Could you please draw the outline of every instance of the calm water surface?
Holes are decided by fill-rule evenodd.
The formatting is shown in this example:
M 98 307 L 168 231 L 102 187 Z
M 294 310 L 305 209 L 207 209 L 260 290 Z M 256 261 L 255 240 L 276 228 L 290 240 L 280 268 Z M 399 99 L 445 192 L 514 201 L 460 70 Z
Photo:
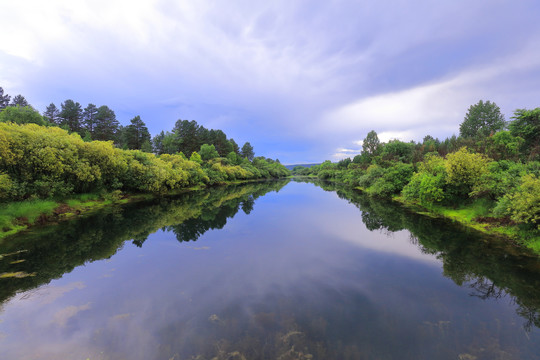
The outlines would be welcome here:
M 323 185 L 295 182 L 271 182 L 196 192 L 181 197 L 119 207 L 72 222 L 38 229 L 0 244 L 0 273 L 10 277 L 0 278 L 0 359 L 352 359 L 540 359 L 540 262 L 536 258 L 445 222 L 411 214 L 393 205 L 367 198 L 354 192 Z

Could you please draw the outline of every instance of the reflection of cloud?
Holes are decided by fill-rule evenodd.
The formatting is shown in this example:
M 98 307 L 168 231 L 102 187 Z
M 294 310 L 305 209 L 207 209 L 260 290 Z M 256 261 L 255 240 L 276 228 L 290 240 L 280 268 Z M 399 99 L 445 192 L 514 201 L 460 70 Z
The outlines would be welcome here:
M 54 323 L 62 327 L 65 326 L 69 319 L 70 319 L 79 313 L 79 312 L 84 311 L 90 309 L 90 305 L 91 303 L 90 302 L 86 304 L 79 306 L 69 306 L 55 313 L 54 318 Z
M 81 281 L 77 282 L 70 283 L 64 286 L 54 286 L 50 285 L 42 287 L 34 291 L 30 291 L 25 293 L 21 298 L 21 300 L 33 299 L 34 298 L 39 298 L 42 304 L 49 304 L 53 302 L 67 293 L 73 290 L 77 289 L 81 290 L 87 286 Z

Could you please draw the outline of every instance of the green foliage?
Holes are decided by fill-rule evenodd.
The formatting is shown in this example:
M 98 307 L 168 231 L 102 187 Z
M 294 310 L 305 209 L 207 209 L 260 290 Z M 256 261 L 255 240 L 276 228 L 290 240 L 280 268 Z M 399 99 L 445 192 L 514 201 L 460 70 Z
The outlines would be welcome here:
M 446 180 L 449 186 L 452 187 L 458 197 L 467 195 L 472 191 L 474 186 L 480 183 L 482 178 L 488 171 L 488 165 L 489 161 L 484 155 L 469 152 L 466 147 L 464 147 L 454 153 L 448 154 L 446 163 L 445 163 L 447 175 Z
M 378 155 L 380 144 L 380 142 L 376 132 L 372 129 L 367 135 L 362 144 L 362 153 L 367 155 L 371 157 Z
M 526 174 L 521 179 L 519 187 L 512 193 L 505 195 L 499 202 L 496 209 L 499 214 L 504 215 L 509 215 L 514 222 L 531 225 L 540 231 L 540 179 L 531 174 Z
M 58 125 L 59 123 L 59 116 L 60 112 L 54 103 L 51 103 L 46 109 L 44 113 L 43 114 L 44 119 L 50 123 L 53 124 Z
M 445 198 L 446 180 L 446 168 L 444 159 L 436 155 L 426 155 L 424 162 L 419 165 L 419 171 L 412 176 L 411 180 L 403 189 L 403 196 L 409 201 L 416 201 L 425 205 L 430 205 L 434 203 L 442 202 Z
M 8 198 L 8 196 L 13 185 L 13 184 L 10 177 L 6 174 L 0 173 L 0 200 Z
M 70 99 L 61 104 L 61 110 L 59 114 L 59 125 L 65 126 L 70 132 L 79 132 L 81 129 L 81 124 L 83 112 L 80 104 Z
M 246 158 L 251 161 L 254 159 L 254 152 L 253 148 L 249 142 L 247 142 L 242 146 L 241 151 L 241 153 L 240 153 L 242 157 Z
M 373 184 L 368 190 L 369 193 L 379 196 L 388 197 L 394 194 L 398 194 L 410 180 L 413 175 L 414 169 L 412 165 L 399 162 L 386 169 L 382 172 L 382 176 L 378 177 L 373 183 Z
M 203 161 L 200 155 L 195 151 L 191 153 L 190 160 L 191 161 L 198 163 L 198 164 L 202 164 Z
M 27 100 L 26 99 L 23 95 L 19 94 L 19 95 L 14 96 L 11 103 L 10 102 L 10 106 L 29 107 L 31 107 Z
M 19 200 L 34 197 L 44 198 L 55 197 L 64 197 L 71 194 L 104 190 L 108 192 L 116 190 L 135 192 L 141 191 L 159 193 L 201 184 L 211 184 L 244 179 L 283 177 L 289 174 L 288 170 L 278 162 L 270 159 L 256 158 L 253 163 L 241 159 L 229 167 L 227 159 L 213 158 L 205 164 L 198 152 L 194 152 L 188 161 L 183 154 L 164 154 L 160 156 L 138 150 L 122 150 L 115 147 L 112 142 L 96 141 L 85 142 L 77 133 L 70 134 L 65 130 L 55 127 L 43 127 L 33 124 L 19 125 L 8 123 L 0 123 L 0 196 L 6 200 Z M 209 144 L 210 153 L 215 156 L 217 151 Z M 208 172 L 202 168 L 203 163 Z
M 242 158 L 236 152 L 232 151 L 227 155 L 227 158 L 232 165 L 240 165 L 242 162 Z
M 519 109 L 514 112 L 513 121 L 509 124 L 509 128 L 512 135 L 524 139 L 521 150 L 530 160 L 540 160 L 540 107 L 532 110 Z
M 161 133 L 155 136 L 152 140 L 153 144 L 153 148 L 154 148 L 158 155 L 165 154 L 173 154 L 178 152 L 178 148 L 177 139 L 174 133 L 167 132 L 161 131 Z
M 16 229 L 17 225 L 13 223 L 13 219 L 19 219 L 20 222 L 34 223 L 37 218 L 43 214 L 50 214 L 58 204 L 53 201 L 33 199 L 24 202 L 4 204 L 0 207 L 0 232 L 7 232 Z
M 9 104 L 11 98 L 12 97 L 7 94 L 4 95 L 4 91 L 2 87 L 0 87 L 0 110 L 1 110 L 7 107 Z
M 519 183 L 522 176 L 527 173 L 527 167 L 523 164 L 506 160 L 502 160 L 497 162 L 490 162 L 488 165 L 488 171 L 482 174 L 478 182 L 474 186 L 470 196 L 475 197 L 488 197 L 492 199 L 497 199 L 514 190 Z
M 113 141 L 117 141 L 117 135 L 119 131 L 119 123 L 113 110 L 112 110 L 107 106 L 103 105 L 98 108 L 95 117 L 95 127 L 92 136 L 94 140 L 107 141 L 111 140 Z
M 518 160 L 520 153 L 520 149 L 524 141 L 521 137 L 517 136 L 513 136 L 509 131 L 499 131 L 494 135 L 486 139 L 486 152 L 489 157 L 495 160 L 505 159 L 508 160 Z
M 411 143 L 406 143 L 399 140 L 392 140 L 382 146 L 381 156 L 383 160 L 390 161 L 400 161 L 406 163 L 411 163 L 413 159 L 413 154 L 415 147 L 415 145 Z
M 153 151 L 152 145 L 149 139 L 148 139 L 144 141 L 143 142 L 141 146 L 141 151 L 149 153 L 152 153 Z
M 504 116 L 501 114 L 500 109 L 496 104 L 489 101 L 480 100 L 477 104 L 470 106 L 464 120 L 460 126 L 460 135 L 465 138 L 484 138 L 499 131 L 504 129 L 505 125 Z
M 369 187 L 374 183 L 376 179 L 380 178 L 384 173 L 384 169 L 383 168 L 379 166 L 374 164 L 369 166 L 366 171 L 358 180 L 358 185 L 363 188 L 367 189 Z
M 199 153 L 203 161 L 207 161 L 218 157 L 220 156 L 216 150 L 214 145 L 204 144 L 202 144 Z
M 14 106 L 9 106 L 0 111 L 0 122 L 10 122 L 18 124 L 26 124 L 31 123 L 43 126 L 47 124 L 47 123 L 39 113 L 30 106 L 21 106 L 18 105 Z
M 130 120 L 130 125 L 126 126 L 123 130 L 123 142 L 126 144 L 128 149 L 140 150 L 145 142 L 149 142 L 151 138 L 150 134 L 146 125 L 139 116 L 135 116 L 134 118 Z M 150 145 L 150 151 L 148 151 L 148 145 L 146 145 L 146 152 L 152 152 Z

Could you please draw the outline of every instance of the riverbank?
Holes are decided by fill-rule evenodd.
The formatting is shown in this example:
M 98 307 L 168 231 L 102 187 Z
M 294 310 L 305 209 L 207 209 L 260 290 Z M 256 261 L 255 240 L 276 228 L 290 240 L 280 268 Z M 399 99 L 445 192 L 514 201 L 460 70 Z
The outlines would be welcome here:
M 529 248 L 536 254 L 540 256 L 540 235 L 536 232 L 525 229 L 512 221 L 508 217 L 500 218 L 489 216 L 489 208 L 485 202 L 481 199 L 467 203 L 463 203 L 456 207 L 446 207 L 439 205 L 433 205 L 428 207 L 414 202 L 408 201 L 402 196 L 394 196 L 391 199 L 416 213 L 432 217 L 445 218 L 481 232 L 487 234 L 504 238 L 512 243 Z M 355 189 L 363 191 L 360 187 Z
M 202 190 L 210 187 L 201 185 L 187 188 L 170 191 L 163 194 L 143 193 L 133 194 L 116 191 L 104 193 L 91 193 L 74 195 L 64 199 L 54 200 L 43 200 L 39 199 L 15 202 L 4 203 L 0 209 L 0 243 L 5 238 L 23 231 L 29 228 L 40 225 L 52 224 L 72 219 L 82 215 L 86 215 L 107 207 L 140 201 L 150 200 L 157 197 L 164 196 L 174 196 L 193 191 Z M 224 186 L 256 182 L 264 181 L 267 179 L 257 179 L 253 180 L 247 180 L 229 181 L 215 186 Z

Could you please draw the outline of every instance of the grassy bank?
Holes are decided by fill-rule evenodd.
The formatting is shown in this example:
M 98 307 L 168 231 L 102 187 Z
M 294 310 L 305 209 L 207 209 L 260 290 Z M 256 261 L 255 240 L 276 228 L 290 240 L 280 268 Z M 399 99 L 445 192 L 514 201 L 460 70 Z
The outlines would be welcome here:
M 391 199 L 398 202 L 417 213 L 425 215 L 446 218 L 487 234 L 503 237 L 519 245 L 527 247 L 534 251 L 536 254 L 540 255 L 540 236 L 537 232 L 533 231 L 513 222 L 508 218 L 501 218 L 493 217 L 491 211 L 492 205 L 489 201 L 482 199 L 463 203 L 455 207 L 447 207 L 439 205 L 435 205 L 427 206 L 408 201 L 403 196 L 396 196 Z

